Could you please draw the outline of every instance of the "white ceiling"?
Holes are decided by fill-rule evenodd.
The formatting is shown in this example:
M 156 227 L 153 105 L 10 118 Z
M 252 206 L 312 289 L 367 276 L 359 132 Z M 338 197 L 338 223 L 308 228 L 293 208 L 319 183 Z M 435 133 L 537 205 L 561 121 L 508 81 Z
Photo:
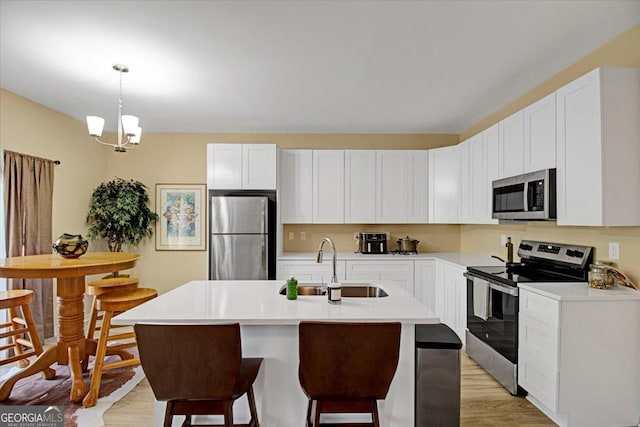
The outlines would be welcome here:
M 572 1 L 93 1 L 32 1 L 0 0 L 0 87 L 83 121 L 87 114 L 105 116 L 108 130 L 115 127 L 119 74 L 111 69 L 113 63 L 126 63 L 131 71 L 124 76 L 125 113 L 138 115 L 144 132 L 291 132 L 314 133 L 460 133 L 640 21 L 640 0 Z

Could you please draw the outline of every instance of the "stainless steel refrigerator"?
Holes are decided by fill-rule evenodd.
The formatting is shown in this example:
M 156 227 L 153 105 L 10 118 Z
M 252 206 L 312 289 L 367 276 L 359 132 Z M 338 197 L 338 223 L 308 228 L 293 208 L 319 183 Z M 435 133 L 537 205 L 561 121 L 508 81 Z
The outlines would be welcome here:
M 228 196 L 210 195 L 210 269 L 209 278 L 213 280 L 266 280 L 275 278 L 275 237 L 273 232 L 275 223 L 274 206 L 275 202 L 266 196 Z

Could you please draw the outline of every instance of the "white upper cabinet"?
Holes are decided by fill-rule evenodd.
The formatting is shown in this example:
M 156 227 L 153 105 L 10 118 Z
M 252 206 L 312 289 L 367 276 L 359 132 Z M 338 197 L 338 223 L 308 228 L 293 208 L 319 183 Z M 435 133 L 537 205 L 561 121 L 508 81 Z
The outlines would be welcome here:
M 494 223 L 491 219 L 491 212 L 487 210 L 487 204 L 489 200 L 487 195 L 491 190 L 491 184 L 487 179 L 487 154 L 485 147 L 484 134 L 480 133 L 465 141 L 459 144 L 460 153 L 459 151 L 460 165 L 459 222 L 469 224 L 473 223 L 480 224 Z
M 552 93 L 524 109 L 524 173 L 536 171 L 556 167 L 556 102 L 555 93 Z
M 412 177 L 412 161 L 407 151 L 397 150 L 378 150 L 376 154 L 376 213 L 375 222 L 380 223 L 406 223 L 408 219 L 409 207 L 413 182 Z
M 470 170 L 469 174 L 470 180 L 471 211 L 470 220 L 471 223 L 488 223 L 490 219 L 486 214 L 487 193 L 490 189 L 486 182 L 486 161 L 483 137 L 483 133 L 474 136 L 470 140 Z
M 523 173 L 524 159 L 524 128 L 523 119 L 524 115 L 522 109 L 516 113 L 499 122 L 499 170 L 500 178 L 508 177 L 518 175 Z
M 492 191 L 492 181 L 499 179 L 499 125 L 496 124 L 482 132 L 484 156 L 485 162 L 485 179 L 484 183 L 485 205 L 485 212 L 481 215 L 485 219 L 485 223 L 492 224 L 498 224 L 498 219 L 492 219 L 493 196 Z
M 345 185 L 344 175 L 345 167 L 345 156 L 343 150 L 313 150 L 313 200 L 312 204 L 313 208 L 313 223 L 344 223 L 345 201 L 344 193 Z
M 282 223 L 311 223 L 312 219 L 313 161 L 313 150 L 280 150 L 280 157 L 279 171 L 280 177 L 279 194 L 280 206 L 280 217 Z
M 344 169 L 345 175 L 345 211 L 344 222 L 348 223 L 371 224 L 376 222 L 376 154 L 375 150 L 345 150 L 345 165 Z
M 209 189 L 238 189 L 242 188 L 242 144 L 207 144 L 207 185 Z
M 429 200 L 429 223 L 446 223 L 453 224 L 458 223 L 459 163 L 459 149 L 457 145 L 433 149 L 429 151 L 429 180 L 428 184 L 429 188 L 428 192 Z
M 471 164 L 472 160 L 471 155 L 471 138 L 458 144 L 459 154 L 459 206 L 459 223 L 472 223 L 472 207 L 473 203 L 472 198 Z
M 429 150 L 410 150 L 405 152 L 410 158 L 411 171 L 409 185 L 410 185 L 409 196 L 409 206 L 408 217 L 406 222 L 411 223 L 428 223 L 428 181 L 429 177 L 428 172 L 429 154 Z
M 275 144 L 242 144 L 243 155 L 242 162 L 243 166 L 242 173 L 242 189 L 276 189 L 277 178 L 277 148 Z
M 614 226 L 640 226 L 640 125 L 640 68 L 597 68 L 556 91 L 557 115 L 557 225 Z
M 277 148 L 275 144 L 207 144 L 207 188 L 212 189 L 250 189 L 275 190 L 277 181 L 276 171 L 277 159 Z

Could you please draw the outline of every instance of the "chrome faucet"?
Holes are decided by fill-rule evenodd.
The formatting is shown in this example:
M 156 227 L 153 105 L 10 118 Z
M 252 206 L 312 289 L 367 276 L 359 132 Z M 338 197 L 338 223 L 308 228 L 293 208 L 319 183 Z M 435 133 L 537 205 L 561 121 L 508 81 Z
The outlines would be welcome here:
M 333 252 L 332 265 L 332 272 L 333 274 L 331 279 L 331 283 L 337 283 L 338 281 L 336 272 L 337 266 L 337 255 L 335 245 L 333 241 L 330 238 L 326 237 L 321 240 L 319 246 L 316 263 L 322 263 L 323 257 L 323 247 L 325 242 L 329 242 L 330 245 Z

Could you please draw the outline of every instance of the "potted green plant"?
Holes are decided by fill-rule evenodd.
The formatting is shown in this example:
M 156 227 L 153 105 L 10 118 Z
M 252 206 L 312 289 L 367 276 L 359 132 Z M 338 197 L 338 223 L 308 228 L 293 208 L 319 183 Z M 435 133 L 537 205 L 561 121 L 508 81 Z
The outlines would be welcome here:
M 153 226 L 158 219 L 158 215 L 149 208 L 149 198 L 146 186 L 139 181 L 116 178 L 97 186 L 92 195 L 87 220 L 89 226 L 88 237 L 94 240 L 106 238 L 110 252 L 121 252 L 123 243 L 137 246 L 144 238 L 150 238 L 153 234 Z

